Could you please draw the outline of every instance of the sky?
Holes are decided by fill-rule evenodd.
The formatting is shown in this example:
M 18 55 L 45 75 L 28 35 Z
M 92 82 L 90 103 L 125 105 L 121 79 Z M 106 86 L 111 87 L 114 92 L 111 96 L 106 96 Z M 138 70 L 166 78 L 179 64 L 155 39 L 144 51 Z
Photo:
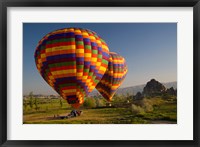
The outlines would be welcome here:
M 119 54 L 124 57 L 127 63 L 128 67 L 128 72 L 126 77 L 121 87 L 127 87 L 144 84 L 153 78 L 163 83 L 177 81 L 177 23 L 24 23 L 23 26 L 23 94 L 25 95 L 31 92 L 35 94 L 57 94 L 43 79 L 40 75 L 36 67 L 34 57 L 34 53 L 37 45 L 40 39 L 50 32 L 58 29 L 72 27 L 84 28 L 89 29 L 95 32 L 105 40 L 108 46 L 110 51 L 115 52 Z

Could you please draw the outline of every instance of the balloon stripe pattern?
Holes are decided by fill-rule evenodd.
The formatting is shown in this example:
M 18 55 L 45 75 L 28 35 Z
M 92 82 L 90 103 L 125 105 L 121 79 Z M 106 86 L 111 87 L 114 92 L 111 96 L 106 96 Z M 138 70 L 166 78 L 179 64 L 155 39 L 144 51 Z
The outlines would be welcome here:
M 86 29 L 78 28 L 64 28 L 52 32 L 43 37 L 39 42 L 34 55 L 37 68 L 39 72 L 46 82 L 58 93 L 71 104 L 76 107 L 81 105 L 84 101 L 84 97 L 88 95 L 95 87 L 101 79 L 106 71 L 108 66 L 109 54 L 109 49 L 107 45 L 103 39 L 94 32 L 90 30 Z
M 128 68 L 126 62 L 124 58 L 118 54 L 113 52 L 110 52 L 109 62 L 108 64 L 108 68 L 106 72 L 103 77 L 97 85 L 96 88 L 106 100 L 111 101 L 113 96 L 124 80 L 128 71 Z

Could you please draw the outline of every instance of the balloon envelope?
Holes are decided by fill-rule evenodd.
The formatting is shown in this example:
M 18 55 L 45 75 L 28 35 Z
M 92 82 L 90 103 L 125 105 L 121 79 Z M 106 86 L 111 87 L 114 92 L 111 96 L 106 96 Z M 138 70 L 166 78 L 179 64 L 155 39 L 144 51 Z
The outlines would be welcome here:
M 128 70 L 126 62 L 124 58 L 118 54 L 113 52 L 110 52 L 110 54 L 108 66 L 107 70 L 103 77 L 97 85 L 96 88 L 101 94 L 103 97 L 109 101 L 111 101 L 115 93 L 122 83 L 125 78 L 126 74 L 127 74 Z
M 105 72 L 108 65 L 109 55 L 109 51 L 108 47 L 103 39 L 94 32 L 90 30 L 86 29 L 78 28 L 64 28 L 52 32 L 43 37 L 39 42 L 34 55 L 37 68 L 39 72 L 46 82 L 65 99 L 67 100 L 69 104 L 73 104 L 74 108 L 82 104 L 84 100 L 84 97 L 88 95 L 95 87 L 101 79 Z

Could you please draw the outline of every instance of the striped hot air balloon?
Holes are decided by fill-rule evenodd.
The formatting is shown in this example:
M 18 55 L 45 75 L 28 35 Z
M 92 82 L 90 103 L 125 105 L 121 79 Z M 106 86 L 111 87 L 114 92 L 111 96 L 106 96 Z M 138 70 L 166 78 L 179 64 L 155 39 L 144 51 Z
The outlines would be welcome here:
M 86 29 L 78 28 L 64 28 L 52 32 L 43 37 L 39 42 L 36 48 L 34 58 L 35 56 L 35 62 L 38 70 L 41 75 L 48 84 L 70 104 L 76 108 L 80 106 L 84 101 L 84 97 L 88 95 L 95 87 L 101 79 L 106 71 L 108 65 L 109 55 L 109 50 L 107 45 L 103 39 L 94 32 L 90 30 Z
M 107 70 L 103 77 L 97 85 L 96 88 L 106 100 L 111 101 L 115 93 L 122 83 L 125 78 L 126 74 L 127 74 L 128 70 L 126 62 L 124 58 L 118 54 L 113 52 L 110 52 L 109 62 Z

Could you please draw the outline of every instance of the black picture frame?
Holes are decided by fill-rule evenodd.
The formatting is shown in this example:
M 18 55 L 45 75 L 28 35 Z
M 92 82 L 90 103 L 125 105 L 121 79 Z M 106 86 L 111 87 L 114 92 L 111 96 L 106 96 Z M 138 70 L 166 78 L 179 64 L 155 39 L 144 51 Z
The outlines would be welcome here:
M 81 146 L 137 146 L 146 147 L 144 146 L 153 147 L 157 146 L 184 147 L 195 147 L 199 146 L 199 122 L 200 124 L 199 117 L 200 119 L 199 110 L 199 95 L 200 97 L 199 80 L 200 68 L 198 67 L 200 64 L 200 51 L 199 53 L 200 45 L 200 4 L 199 0 L 83 0 L 28 0 L 1 0 L 0 5 L 0 33 L 1 31 L 0 40 L 0 66 L 1 70 L 0 75 L 1 79 L 0 86 L 0 145 L 3 146 L 74 146 L 72 147 Z M 83 141 L 79 140 L 73 141 L 58 141 L 54 140 L 50 141 L 42 140 L 31 141 L 19 140 L 7 140 L 7 7 L 63 7 L 68 6 L 85 7 L 83 6 L 92 7 L 154 7 L 193 7 L 193 27 L 194 25 L 193 34 L 193 41 L 194 45 L 193 52 L 193 65 L 194 73 L 193 77 L 194 89 L 193 116 L 194 120 L 193 129 L 193 135 L 194 137 L 192 141 L 182 140 L 184 141 L 174 140 L 158 140 L 154 140 L 150 141 L 146 140 L 136 141 L 128 141 L 119 140 L 115 141 L 107 140 L 109 141 L 101 140 L 87 140 Z

